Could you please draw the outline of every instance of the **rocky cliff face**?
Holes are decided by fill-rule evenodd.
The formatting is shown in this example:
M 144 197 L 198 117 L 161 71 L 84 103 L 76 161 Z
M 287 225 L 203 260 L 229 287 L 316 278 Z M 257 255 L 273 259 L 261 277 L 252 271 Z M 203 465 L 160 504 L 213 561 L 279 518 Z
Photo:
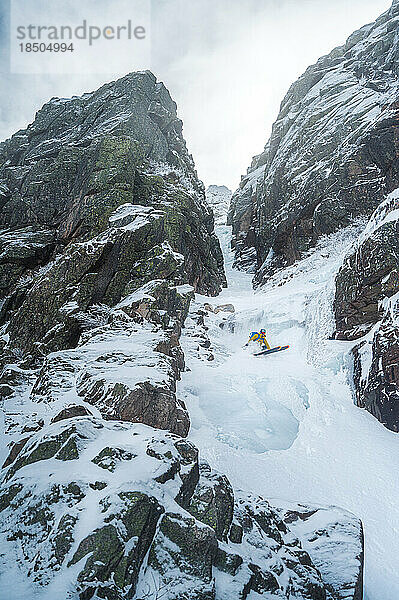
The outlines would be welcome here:
M 223 261 L 218 241 L 214 233 L 213 216 L 205 201 L 203 186 L 197 177 L 182 135 L 182 125 L 176 114 L 176 106 L 165 87 L 149 72 L 131 74 L 80 98 L 53 99 L 38 112 L 35 121 L 25 130 L 17 133 L 0 146 L 0 169 L 2 216 L 0 271 L 2 303 L 0 318 L 4 334 L 1 360 L 4 367 L 22 357 L 25 367 L 42 367 L 31 395 L 34 401 L 53 401 L 58 383 L 62 381 L 62 391 L 71 390 L 71 396 L 98 405 L 104 417 L 143 422 L 187 435 L 189 418 L 175 395 L 175 382 L 184 363 L 178 341 L 193 289 L 215 295 L 224 284 Z M 9 394 L 22 376 L 6 370 L 1 377 L 3 393 Z M 129 359 L 132 344 L 139 353 L 143 371 L 141 376 L 137 362 Z M 158 367 L 158 376 L 147 381 L 147 371 L 151 364 Z
M 399 191 L 396 190 L 379 206 L 347 257 L 337 276 L 334 306 L 336 325 L 335 336 L 339 339 L 361 341 L 353 348 L 354 366 L 354 381 L 356 401 L 357 405 L 367 409 L 387 427 L 394 431 L 399 432 L 399 328 L 398 317 L 399 281 Z
M 199 460 L 197 448 L 186 439 L 190 424 L 185 404 L 176 396 L 176 383 L 185 364 L 179 338 L 195 291 L 216 295 L 225 282 L 220 248 L 214 233 L 213 218 L 182 136 L 182 126 L 168 92 L 150 73 L 135 73 L 83 97 L 67 100 L 53 99 L 39 111 L 33 124 L 0 146 L 0 184 L 2 208 L 0 240 L 1 346 L 0 392 L 3 398 L 5 443 L 0 485 L 0 587 L 11 568 L 16 575 L 12 591 L 18 597 L 87 599 L 164 598 L 171 600 L 223 600 L 256 596 L 310 600 L 361 599 L 363 548 L 361 525 L 355 517 L 334 508 L 312 521 L 319 508 L 274 509 L 266 500 L 233 490 L 227 479 Z M 334 525 L 340 528 L 340 557 L 350 557 L 352 567 L 340 578 L 340 565 L 322 557 Z M 306 531 L 290 529 L 291 521 L 310 521 Z M 308 539 L 318 539 L 317 549 Z
M 398 102 L 399 4 L 396 0 L 391 8 L 374 23 L 365 26 L 351 35 L 344 46 L 335 49 L 312 66 L 291 86 L 281 105 L 281 109 L 264 152 L 254 159 L 232 201 L 228 222 L 233 225 L 233 241 L 237 267 L 254 269 L 256 283 L 262 283 L 273 271 L 298 259 L 321 235 L 330 233 L 349 224 L 356 216 L 371 214 L 385 196 L 399 185 L 398 143 L 399 137 Z
M 304 506 L 275 509 L 265 500 L 242 493 L 234 493 L 227 479 L 213 472 L 206 463 L 199 463 L 197 449 L 189 442 L 177 436 L 144 426 L 121 422 L 108 423 L 101 419 L 83 416 L 56 421 L 32 436 L 4 473 L 0 496 L 1 531 L 8 539 L 7 552 L 27 574 L 37 594 L 44 588 L 56 590 L 56 598 L 105 598 L 109 599 L 166 597 L 171 600 L 249 599 L 253 592 L 263 598 L 299 598 L 303 600 L 361 599 L 362 533 L 360 523 L 349 514 L 334 508 L 325 510 Z M 351 562 L 342 570 L 342 565 L 349 557 Z M 335 557 L 327 559 L 333 547 Z

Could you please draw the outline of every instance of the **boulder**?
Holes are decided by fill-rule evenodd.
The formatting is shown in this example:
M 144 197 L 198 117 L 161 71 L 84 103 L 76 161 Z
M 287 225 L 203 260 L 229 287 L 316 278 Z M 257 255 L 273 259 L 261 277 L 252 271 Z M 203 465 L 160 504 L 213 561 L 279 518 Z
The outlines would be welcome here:
M 318 570 L 328 589 L 337 600 L 344 600 L 349 597 L 354 600 L 361 600 L 363 595 L 364 543 L 363 529 L 361 521 L 352 514 L 334 506 L 323 508 L 301 504 L 287 503 L 277 506 L 273 503 L 275 508 L 280 516 L 287 524 L 292 535 L 296 536 L 302 547 Z
M 235 312 L 235 308 L 233 304 L 228 303 L 228 304 L 217 305 L 214 310 L 215 314 L 222 312 L 234 313 Z

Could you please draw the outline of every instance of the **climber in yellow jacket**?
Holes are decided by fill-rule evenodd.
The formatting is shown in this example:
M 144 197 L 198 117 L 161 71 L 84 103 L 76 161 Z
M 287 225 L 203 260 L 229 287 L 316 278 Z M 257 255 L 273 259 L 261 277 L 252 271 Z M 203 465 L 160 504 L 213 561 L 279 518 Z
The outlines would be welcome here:
M 266 338 L 266 331 L 265 329 L 261 329 L 259 333 L 255 331 L 250 333 L 249 339 L 246 345 L 247 346 L 248 346 L 250 342 L 258 342 L 260 345 L 262 350 L 270 350 L 270 346 Z

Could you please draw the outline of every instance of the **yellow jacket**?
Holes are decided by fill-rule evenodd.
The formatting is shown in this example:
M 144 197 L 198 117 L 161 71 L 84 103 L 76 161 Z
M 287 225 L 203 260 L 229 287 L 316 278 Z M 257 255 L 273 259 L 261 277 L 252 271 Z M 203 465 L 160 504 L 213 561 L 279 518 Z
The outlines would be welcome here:
M 270 346 L 266 338 L 264 333 L 258 332 L 251 332 L 251 333 L 249 337 L 248 343 L 252 341 L 257 342 L 259 342 L 261 346 L 266 346 L 267 349 L 270 349 Z

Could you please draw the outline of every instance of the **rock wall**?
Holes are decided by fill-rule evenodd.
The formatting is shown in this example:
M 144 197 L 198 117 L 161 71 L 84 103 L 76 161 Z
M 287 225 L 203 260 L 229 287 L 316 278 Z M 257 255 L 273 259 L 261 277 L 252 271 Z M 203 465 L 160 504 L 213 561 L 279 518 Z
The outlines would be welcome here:
M 97 405 L 104 418 L 140 421 L 187 436 L 189 421 L 184 405 L 176 398 L 176 381 L 185 365 L 178 339 L 194 290 L 215 295 L 225 283 L 222 254 L 214 230 L 213 214 L 206 203 L 204 189 L 195 172 L 192 157 L 188 154 L 174 103 L 165 87 L 150 72 L 134 73 L 83 96 L 70 99 L 52 99 L 37 114 L 33 123 L 0 145 L 1 230 L 0 235 L 0 323 L 4 332 L 0 344 L 0 392 L 7 397 L 26 374 L 26 369 L 40 370 L 31 394 L 33 403 L 50 402 L 68 387 L 72 404 L 82 401 Z M 7 368 L 14 363 L 24 366 L 25 372 Z
M 399 292 L 398 281 L 398 248 L 397 189 L 399 185 L 399 2 L 395 0 L 390 8 L 373 23 L 366 25 L 351 35 L 345 44 L 317 61 L 290 88 L 283 101 L 270 138 L 263 152 L 256 156 L 232 199 L 228 220 L 232 227 L 236 266 L 254 273 L 254 286 L 261 285 L 276 271 L 299 260 L 320 238 L 365 217 L 372 219 L 337 275 L 334 308 L 336 327 L 335 337 L 349 341 L 362 340 L 353 350 L 354 364 L 353 378 L 356 403 L 368 410 L 390 429 L 399 431 L 398 387 L 399 383 L 395 293 Z
M 345 44 L 317 61 L 290 88 L 281 105 L 281 109 L 263 153 L 256 157 L 233 197 L 228 221 L 233 227 L 233 247 L 236 253 L 236 266 L 255 271 L 255 284 L 261 284 L 274 271 L 299 259 L 302 253 L 312 247 L 320 236 L 334 231 L 351 223 L 359 215 L 370 215 L 383 199 L 399 185 L 399 111 L 398 77 L 399 37 L 398 31 L 399 5 L 396 0 L 391 8 L 374 23 L 365 26 L 351 35 Z
M 336 278 L 336 286 L 334 306 L 336 326 L 335 338 L 347 340 L 362 340 L 353 348 L 354 366 L 353 375 L 356 401 L 357 405 L 368 410 L 387 427 L 395 432 L 399 432 L 399 323 L 398 319 L 399 277 L 399 191 L 395 190 L 377 209 L 344 262 Z

